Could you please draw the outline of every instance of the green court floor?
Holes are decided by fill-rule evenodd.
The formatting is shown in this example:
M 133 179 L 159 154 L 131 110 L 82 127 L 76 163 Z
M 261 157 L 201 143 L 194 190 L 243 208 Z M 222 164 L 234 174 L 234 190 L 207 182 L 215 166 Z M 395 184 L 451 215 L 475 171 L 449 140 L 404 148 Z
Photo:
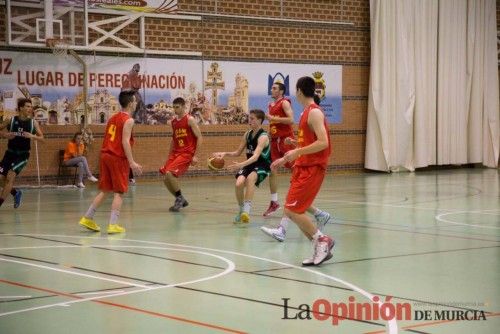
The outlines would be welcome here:
M 270 200 L 267 180 L 255 194 L 250 225 L 237 227 L 231 223 L 237 209 L 234 197 L 234 178 L 226 177 L 182 180 L 182 191 L 190 205 L 179 213 L 168 212 L 173 200 L 160 181 L 137 182 L 125 197 L 120 223 L 128 229 L 124 235 L 86 232 L 77 223 L 98 191 L 92 184 L 85 189 L 24 189 L 24 202 L 14 211 L 10 197 L 0 209 L 0 333 L 86 333 L 398 333 L 500 333 L 500 172 L 496 170 L 477 168 L 394 174 L 370 173 L 350 175 L 329 174 L 315 203 L 317 207 L 330 212 L 335 219 L 324 230 L 336 240 L 333 259 L 317 267 L 301 267 L 300 262 L 311 255 L 311 246 L 295 225 L 290 226 L 285 242 L 280 243 L 261 233 L 260 226 L 279 224 L 279 214 L 271 218 L 261 217 Z M 102 228 L 107 224 L 110 206 L 108 201 L 95 216 Z M 280 203 L 284 200 L 289 180 L 288 174 L 280 177 Z M 393 310 L 397 317 L 388 321 Z

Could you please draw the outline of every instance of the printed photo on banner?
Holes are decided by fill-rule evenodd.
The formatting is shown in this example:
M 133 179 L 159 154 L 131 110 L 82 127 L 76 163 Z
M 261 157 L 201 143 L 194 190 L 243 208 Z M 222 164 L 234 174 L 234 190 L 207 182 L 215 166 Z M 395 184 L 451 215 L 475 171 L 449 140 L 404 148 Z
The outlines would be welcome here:
M 0 59 L 0 116 L 9 116 L 15 113 L 17 98 L 28 97 L 32 99 L 35 119 L 42 124 L 80 124 L 86 121 L 90 124 L 105 124 L 112 115 L 120 110 L 117 98 L 121 90 L 132 90 L 138 102 L 134 117 L 138 124 L 168 124 L 174 117 L 172 102 L 177 96 L 186 99 L 189 112 L 201 124 L 246 124 L 249 109 L 257 108 L 266 111 L 271 100 L 270 87 L 278 81 L 286 86 L 285 95 L 291 99 L 295 122 L 299 120 L 302 110 L 295 98 L 295 84 L 298 78 L 305 75 L 313 77 L 316 82 L 316 91 L 321 100 L 321 106 L 330 123 L 340 123 L 342 119 L 341 89 L 342 67 L 336 65 L 294 64 L 197 60 L 98 56 L 81 56 L 87 65 L 87 111 L 83 94 L 84 74 L 80 65 L 70 59 L 61 59 L 45 53 L 8 52 L 2 52 Z

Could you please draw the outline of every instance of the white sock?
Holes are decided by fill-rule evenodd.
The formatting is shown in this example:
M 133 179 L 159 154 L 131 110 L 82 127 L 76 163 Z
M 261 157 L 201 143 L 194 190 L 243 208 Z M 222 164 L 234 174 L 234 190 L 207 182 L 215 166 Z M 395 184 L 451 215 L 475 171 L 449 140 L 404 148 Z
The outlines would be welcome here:
M 250 213 L 251 207 L 251 201 L 244 201 L 243 207 L 243 211 L 247 213 Z
M 313 240 L 313 241 L 317 241 L 320 237 L 324 235 L 319 229 L 318 229 L 314 235 L 312 236 Z
M 281 220 L 279 225 L 286 231 L 288 227 L 288 225 L 290 221 L 289 217 L 285 216 L 283 216 Z
M 114 224 L 118 224 L 117 223 L 120 213 L 120 211 L 116 210 L 111 210 L 110 218 L 109 223 L 110 225 Z
M 276 193 L 272 193 L 271 196 L 271 201 L 277 202 L 278 200 L 278 194 Z
M 314 216 L 317 216 L 321 214 L 322 213 L 324 212 L 318 208 L 316 208 L 314 214 Z
M 85 217 L 89 219 L 93 219 L 95 215 L 96 211 L 96 206 L 95 208 L 93 204 L 91 204 L 86 213 L 84 216 Z

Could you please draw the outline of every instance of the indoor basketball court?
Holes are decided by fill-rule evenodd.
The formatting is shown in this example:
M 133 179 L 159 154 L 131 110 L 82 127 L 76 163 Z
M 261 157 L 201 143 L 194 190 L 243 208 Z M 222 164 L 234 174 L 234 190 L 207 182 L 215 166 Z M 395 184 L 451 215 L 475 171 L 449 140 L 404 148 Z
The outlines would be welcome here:
M 28 97 L 33 105 L 33 117 L 43 129 L 44 142 L 32 140 L 28 164 L 15 180 L 14 187 L 23 192 L 19 203 L 9 195 L 0 207 L 0 333 L 356 333 L 371 334 L 421 333 L 425 334 L 498 333 L 500 324 L 500 212 L 498 57 L 490 60 L 497 50 L 487 42 L 492 28 L 500 26 L 498 1 L 429 4 L 418 0 L 411 6 L 380 1 L 268 1 L 256 6 L 245 1 L 142 1 L 142 8 L 133 1 L 4 0 L 1 14 L 6 17 L 0 38 L 0 98 L 3 121 L 18 115 L 14 100 Z M 321 232 L 334 238 L 333 256 L 318 265 L 301 265 L 312 253 L 313 245 L 292 221 L 282 243 L 263 233 L 261 227 L 280 226 L 292 172 L 283 168 L 277 177 L 279 210 L 264 218 L 271 198 L 268 177 L 255 191 L 247 224 L 234 218 L 240 209 L 235 197 L 235 173 L 224 168 L 243 157 L 210 160 L 215 152 L 236 150 L 248 128 L 249 109 L 267 109 L 274 83 L 286 83 L 296 130 L 303 111 L 297 102 L 296 79 L 303 75 L 314 78 L 325 116 L 331 150 L 324 181 L 312 205 L 332 215 Z M 111 198 L 98 209 L 94 219 L 102 231 L 95 232 L 78 225 L 99 191 L 99 184 L 84 179 L 80 188 L 76 169 L 63 166 L 61 152 L 74 133 L 83 132 L 89 166 L 98 178 L 105 125 L 120 109 L 117 99 L 135 69 L 142 80 L 137 91 L 142 109 L 135 114 L 133 156 L 142 167 L 142 175 L 132 175 L 118 218 L 126 233 L 106 234 L 111 211 Z M 203 136 L 198 162 L 178 179 L 188 205 L 173 213 L 169 208 L 176 199 L 165 187 L 161 169 L 169 153 L 173 133 L 172 99 L 183 97 Z M 467 43 L 464 55 L 477 55 L 473 63 L 463 57 L 463 84 L 447 71 L 445 40 L 462 41 L 474 35 L 484 63 Z M 389 44 L 409 35 L 416 54 L 402 56 L 402 46 Z M 424 21 L 428 31 L 438 29 L 433 37 L 420 46 L 418 25 Z M 379 18 L 409 21 L 390 30 Z M 0 155 L 8 150 L 8 140 L 0 137 Z M 466 22 L 462 36 L 454 30 L 462 19 Z M 291 48 L 276 48 L 276 35 Z M 318 53 L 308 52 L 306 34 Z M 441 55 L 433 66 L 428 52 Z M 386 59 L 381 45 L 395 52 Z M 443 18 L 443 12 L 452 13 L 456 22 Z M 450 50 L 462 49 L 451 42 Z M 435 79 L 425 77 L 435 70 Z M 470 82 L 464 73 L 474 73 Z M 398 84 L 376 86 L 386 81 Z

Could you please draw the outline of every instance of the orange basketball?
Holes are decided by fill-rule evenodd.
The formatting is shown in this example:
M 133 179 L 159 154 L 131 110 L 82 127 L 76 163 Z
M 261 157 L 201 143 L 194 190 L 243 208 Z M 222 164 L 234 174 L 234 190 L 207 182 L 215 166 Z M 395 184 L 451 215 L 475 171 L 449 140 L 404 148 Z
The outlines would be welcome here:
M 207 164 L 209 169 L 214 170 L 219 170 L 223 168 L 225 163 L 224 159 L 219 159 L 215 157 L 212 157 L 208 159 Z

